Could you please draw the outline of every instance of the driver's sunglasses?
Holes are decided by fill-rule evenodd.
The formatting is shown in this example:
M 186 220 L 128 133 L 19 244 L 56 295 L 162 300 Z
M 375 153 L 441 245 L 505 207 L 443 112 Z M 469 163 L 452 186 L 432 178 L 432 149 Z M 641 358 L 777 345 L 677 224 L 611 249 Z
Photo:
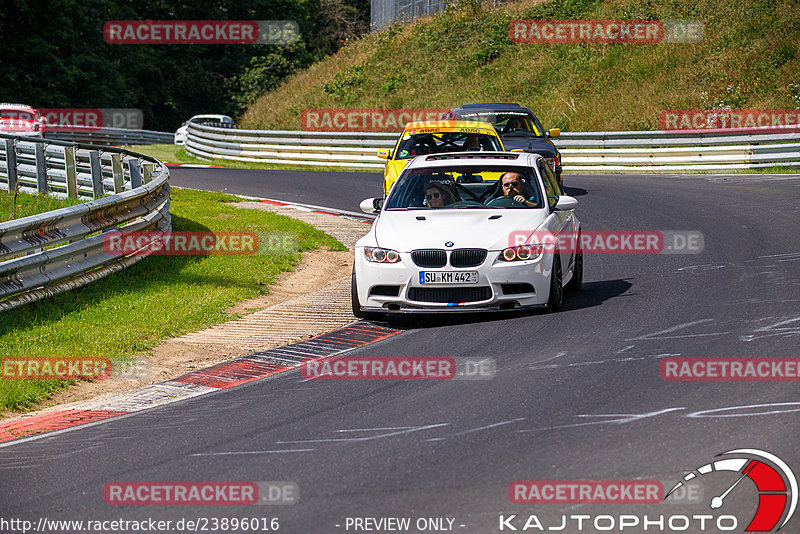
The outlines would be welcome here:
M 515 182 L 511 182 L 503 183 L 502 186 L 503 188 L 507 188 L 512 186 L 513 185 L 517 185 L 517 186 L 521 185 L 521 182 L 517 181 L 513 181 Z
M 436 198 L 440 198 L 440 193 L 436 192 L 437 193 L 430 194 L 426 194 L 426 199 L 429 200 Z

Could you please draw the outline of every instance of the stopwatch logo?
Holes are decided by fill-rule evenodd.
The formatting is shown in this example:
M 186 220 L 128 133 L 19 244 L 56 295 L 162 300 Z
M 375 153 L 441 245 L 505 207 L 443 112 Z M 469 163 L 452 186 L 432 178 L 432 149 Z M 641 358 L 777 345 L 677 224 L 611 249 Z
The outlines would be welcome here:
M 723 506 L 725 498 L 747 477 L 757 486 L 759 503 L 755 514 L 745 532 L 777 532 L 791 519 L 797 507 L 798 501 L 798 480 L 787 464 L 772 453 L 756 449 L 736 449 L 716 455 L 730 457 L 715 461 L 697 468 L 688 474 L 667 493 L 665 499 L 688 481 L 716 472 L 734 472 L 742 474 L 731 486 L 721 494 L 712 498 L 709 505 L 716 510 Z

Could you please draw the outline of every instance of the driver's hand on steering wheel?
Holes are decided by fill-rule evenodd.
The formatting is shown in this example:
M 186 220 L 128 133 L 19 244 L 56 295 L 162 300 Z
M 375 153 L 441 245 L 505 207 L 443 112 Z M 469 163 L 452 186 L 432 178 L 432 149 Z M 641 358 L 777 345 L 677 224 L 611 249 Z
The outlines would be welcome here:
M 519 195 L 514 196 L 513 199 L 514 200 L 522 204 L 527 207 L 531 207 L 535 206 L 535 204 L 529 201 L 522 195 L 517 194 Z

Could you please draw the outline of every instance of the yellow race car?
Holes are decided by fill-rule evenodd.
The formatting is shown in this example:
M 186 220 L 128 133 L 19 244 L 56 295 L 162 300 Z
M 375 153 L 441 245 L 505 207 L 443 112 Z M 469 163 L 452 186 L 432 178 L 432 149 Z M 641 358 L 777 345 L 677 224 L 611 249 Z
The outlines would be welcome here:
M 384 173 L 384 195 L 388 194 L 392 185 L 406 165 L 416 156 L 452 152 L 475 151 L 504 151 L 503 145 L 494 127 L 490 123 L 476 121 L 442 120 L 443 121 L 414 122 L 407 124 L 396 144 L 394 150 L 378 150 L 378 157 L 387 160 Z

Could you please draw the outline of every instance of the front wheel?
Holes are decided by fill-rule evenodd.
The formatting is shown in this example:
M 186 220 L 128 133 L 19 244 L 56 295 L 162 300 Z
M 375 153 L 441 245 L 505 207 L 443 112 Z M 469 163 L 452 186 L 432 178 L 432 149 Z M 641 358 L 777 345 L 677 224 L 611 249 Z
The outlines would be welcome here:
M 583 267 L 583 252 L 579 249 L 576 255 L 575 262 L 573 269 L 573 275 L 572 277 L 566 286 L 566 289 L 570 291 L 579 291 L 582 286 L 584 265 Z
M 550 311 L 558 311 L 563 305 L 564 292 L 562 284 L 562 274 L 559 255 L 558 251 L 554 251 L 555 255 L 551 272 L 550 283 L 550 292 L 547 306 Z

